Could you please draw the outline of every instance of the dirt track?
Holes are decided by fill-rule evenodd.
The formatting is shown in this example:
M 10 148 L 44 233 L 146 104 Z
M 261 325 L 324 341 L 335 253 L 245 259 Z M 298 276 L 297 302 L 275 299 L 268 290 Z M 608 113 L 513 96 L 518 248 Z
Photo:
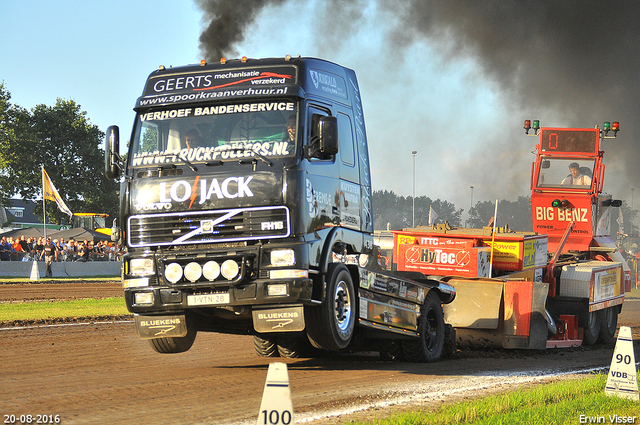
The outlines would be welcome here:
M 1 329 L 0 334 L 0 414 L 60 415 L 63 424 L 94 423 L 126 424 L 131 423 L 255 423 L 259 408 L 268 366 L 274 359 L 260 358 L 254 354 L 251 337 L 199 333 L 193 348 L 187 354 L 159 355 L 135 336 L 133 323 L 126 321 L 115 323 L 92 323 Z M 458 399 L 489 391 L 498 391 L 529 382 L 532 370 L 562 371 L 610 365 L 613 347 L 596 347 L 549 351 L 545 353 L 497 350 L 459 353 L 457 359 L 447 359 L 435 364 L 383 363 L 373 352 L 314 359 L 275 359 L 288 364 L 296 420 L 315 418 L 314 424 L 344 423 L 347 417 L 336 416 L 336 411 L 398 398 L 427 407 L 440 405 L 443 399 Z M 39 288 L 34 285 L 0 285 L 0 300 L 15 300 L 20 297 L 18 290 L 28 299 L 40 299 L 44 289 L 47 298 L 83 298 L 89 296 L 111 297 L 110 291 L 120 291 L 118 283 L 99 287 L 56 285 Z M 634 340 L 640 328 L 640 300 L 628 300 L 619 324 L 634 326 Z M 380 410 L 357 415 L 357 417 L 381 415 Z

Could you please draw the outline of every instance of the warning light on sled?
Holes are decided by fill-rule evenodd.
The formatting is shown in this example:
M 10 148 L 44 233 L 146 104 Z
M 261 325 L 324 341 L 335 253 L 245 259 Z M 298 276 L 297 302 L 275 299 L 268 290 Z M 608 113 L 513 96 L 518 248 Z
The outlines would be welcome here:
M 206 64 L 206 60 L 204 59 L 203 59 L 200 61 L 200 65 L 203 66 L 207 65 Z
M 619 122 L 613 122 L 613 123 L 606 121 L 608 122 L 604 122 L 602 133 L 604 133 L 601 135 L 605 138 L 615 138 L 619 129 Z M 613 131 L 613 136 L 608 136 L 609 131 Z
M 557 208 L 567 208 L 569 205 L 569 201 L 565 199 L 561 200 L 557 199 L 554 199 L 551 204 L 552 207 Z
M 525 134 L 529 134 L 529 130 L 533 129 L 535 134 L 537 135 L 540 127 L 539 122 L 539 120 L 532 120 L 534 121 L 529 120 L 525 120 L 524 123 Z
M 224 64 L 222 65 L 226 64 L 227 60 L 226 58 L 222 57 L 220 60 L 220 64 Z

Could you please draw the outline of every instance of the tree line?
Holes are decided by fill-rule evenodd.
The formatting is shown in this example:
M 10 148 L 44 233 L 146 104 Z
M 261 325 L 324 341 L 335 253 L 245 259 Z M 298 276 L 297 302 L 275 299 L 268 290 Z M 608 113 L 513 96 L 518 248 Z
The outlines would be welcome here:
M 118 183 L 104 178 L 104 152 L 99 145 L 104 141 L 104 133 L 95 125 L 91 124 L 86 112 L 75 101 L 58 98 L 53 106 L 38 104 L 30 110 L 11 103 L 11 94 L 5 87 L 4 82 L 0 82 L 0 205 L 8 205 L 9 199 L 17 196 L 27 200 L 42 199 L 42 180 L 41 165 L 45 168 L 58 192 L 72 212 L 108 213 L 114 219 L 118 212 Z M 52 204 L 46 208 L 47 222 L 61 224 L 67 221 L 69 217 Z M 42 217 L 42 203 L 38 203 L 34 212 Z
M 415 227 L 429 225 L 429 215 L 431 207 L 437 215 L 436 224 L 447 222 L 453 227 L 481 228 L 488 225 L 495 212 L 495 201 L 478 201 L 464 214 L 465 210 L 457 207 L 453 203 L 439 199 L 433 200 L 426 196 L 416 196 L 415 201 Z M 392 191 L 380 190 L 373 192 L 373 206 L 374 226 L 375 230 L 397 230 L 414 227 L 414 202 L 411 196 L 406 197 L 397 195 Z M 510 229 L 520 231 L 533 231 L 531 199 L 529 196 L 520 196 L 515 200 L 499 200 L 496 224 L 501 227 L 507 225 Z M 632 220 L 637 216 L 637 210 L 632 210 L 624 200 L 620 208 L 623 218 L 621 227 L 618 208 L 614 208 L 612 212 L 611 234 L 614 240 L 622 226 L 623 233 L 638 235 L 638 227 L 632 224 Z

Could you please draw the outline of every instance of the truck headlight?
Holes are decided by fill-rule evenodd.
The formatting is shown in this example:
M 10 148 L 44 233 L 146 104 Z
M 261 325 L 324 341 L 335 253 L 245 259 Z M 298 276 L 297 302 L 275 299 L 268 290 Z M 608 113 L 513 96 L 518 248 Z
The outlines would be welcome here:
M 173 283 L 177 283 L 182 278 L 183 274 L 183 269 L 179 264 L 174 262 L 167 265 L 164 272 L 165 277 L 169 282 Z
M 130 260 L 129 265 L 129 273 L 132 275 L 141 276 L 154 274 L 154 262 L 152 257 L 148 257 L 144 258 L 134 258 Z
M 184 274 L 185 278 L 191 282 L 195 282 L 195 281 L 199 280 L 202 275 L 202 268 L 199 263 L 194 262 L 190 262 L 185 266 L 184 270 Z
M 270 296 L 286 296 L 287 294 L 287 284 L 269 284 L 267 287 L 267 295 Z
M 290 266 L 295 264 L 295 252 L 291 249 L 278 249 L 270 251 L 270 257 L 271 265 L 276 266 Z
M 239 266 L 237 262 L 233 260 L 229 259 L 225 261 L 224 261 L 221 267 L 221 272 L 224 277 L 228 280 L 230 280 L 234 278 L 238 275 L 239 271 Z
M 206 279 L 210 281 L 214 281 L 220 274 L 220 265 L 215 261 L 209 261 L 204 264 L 203 269 L 203 274 Z
M 153 305 L 154 303 L 154 296 L 153 292 L 138 292 L 134 294 L 134 304 L 139 305 Z

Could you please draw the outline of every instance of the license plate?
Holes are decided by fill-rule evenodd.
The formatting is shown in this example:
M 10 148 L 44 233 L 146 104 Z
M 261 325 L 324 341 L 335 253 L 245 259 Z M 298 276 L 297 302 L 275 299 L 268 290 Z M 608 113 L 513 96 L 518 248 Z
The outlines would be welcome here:
M 214 305 L 229 304 L 230 300 L 230 296 L 229 293 L 219 293 L 215 294 L 211 294 L 189 295 L 187 298 L 187 303 L 189 306 L 208 305 Z

